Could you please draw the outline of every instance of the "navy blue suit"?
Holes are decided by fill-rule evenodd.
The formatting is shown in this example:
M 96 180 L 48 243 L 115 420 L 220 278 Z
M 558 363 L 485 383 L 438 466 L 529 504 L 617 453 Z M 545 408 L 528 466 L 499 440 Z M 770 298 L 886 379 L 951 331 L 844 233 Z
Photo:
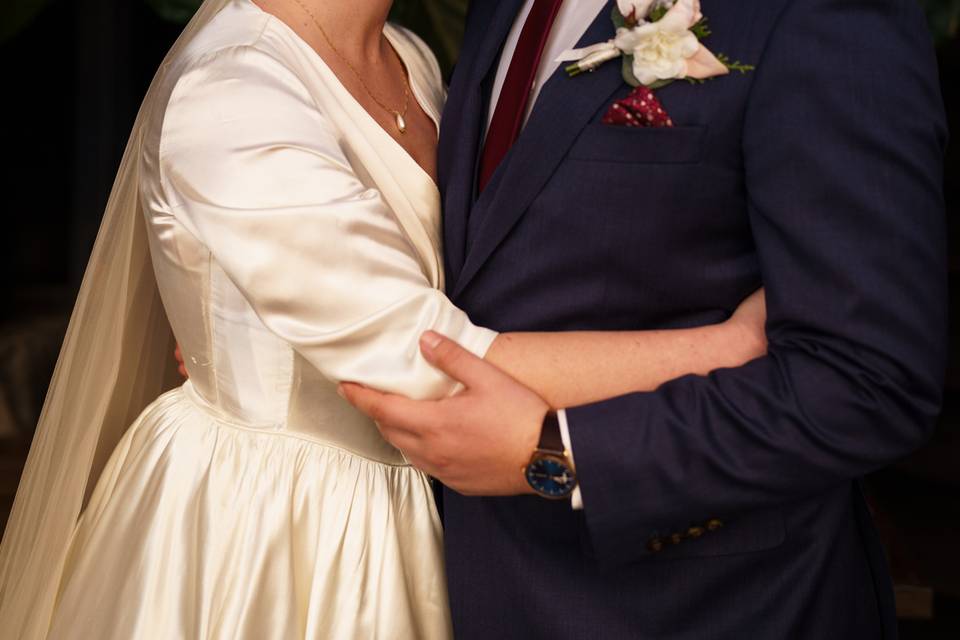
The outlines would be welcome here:
M 932 48 L 916 0 L 706 0 L 711 50 L 758 65 L 756 72 L 693 84 L 678 81 L 656 93 L 677 126 L 671 129 L 625 129 L 599 122 L 611 103 L 629 93 L 616 61 L 575 79 L 558 72 L 544 87 L 523 133 L 482 194 L 476 195 L 476 172 L 493 74 L 521 0 L 474 0 L 443 121 L 439 151 L 449 295 L 479 324 L 503 331 L 626 330 L 685 327 L 719 322 L 761 284 L 767 287 L 769 355 L 738 368 L 679 379 L 658 389 L 568 411 L 585 510 L 532 497 L 468 498 L 446 490 L 444 500 L 449 583 L 457 638 L 764 638 L 892 638 L 896 633 L 890 579 L 857 479 L 908 454 L 928 438 L 940 404 L 946 340 L 946 271 L 942 160 L 946 134 Z M 610 3 L 581 41 L 588 45 L 613 36 Z M 668 537 L 713 519 L 725 526 L 673 545 Z M 648 548 L 656 538 L 668 540 L 659 553 Z

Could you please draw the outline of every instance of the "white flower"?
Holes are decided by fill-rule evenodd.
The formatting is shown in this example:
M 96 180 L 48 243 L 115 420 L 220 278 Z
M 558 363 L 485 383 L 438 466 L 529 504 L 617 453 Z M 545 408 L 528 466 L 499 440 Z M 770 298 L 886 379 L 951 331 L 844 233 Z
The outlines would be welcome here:
M 618 9 L 625 18 L 629 18 L 632 15 L 635 20 L 639 22 L 646 21 L 652 10 L 659 7 L 669 9 L 674 6 L 676 0 L 617 0 Z
M 702 17 L 700 10 L 700 0 L 676 0 L 665 16 L 655 23 L 642 23 L 632 29 L 622 28 L 618 29 L 614 44 L 622 51 L 633 56 L 632 70 L 637 80 L 645 86 L 663 80 L 671 80 L 689 77 L 707 77 L 724 73 L 726 69 L 703 47 L 691 29 Z
M 618 0 L 618 8 L 627 18 L 632 15 L 637 22 L 636 26 L 618 28 L 615 39 L 587 47 L 565 51 L 557 58 L 557 62 L 578 61 L 565 68 L 570 75 L 591 71 L 600 65 L 623 54 L 632 57 L 631 73 L 624 70 L 625 81 L 632 83 L 636 81 L 645 86 L 685 78 L 701 80 L 729 73 L 729 68 L 700 43 L 692 28 L 703 19 L 700 0 Z M 666 13 L 656 22 L 646 21 L 650 11 L 657 7 L 667 8 Z
M 700 45 L 695 35 L 688 29 L 674 29 L 667 25 L 662 25 L 665 19 L 655 23 L 646 23 L 632 29 L 621 28 L 617 30 L 616 43 L 617 47 L 633 56 L 632 70 L 638 81 L 644 85 L 649 85 L 661 80 L 677 79 L 685 77 L 687 68 L 686 60 L 696 53 Z
M 656 0 L 617 0 L 618 9 L 625 18 L 632 16 L 638 21 L 645 20 L 649 12 Z

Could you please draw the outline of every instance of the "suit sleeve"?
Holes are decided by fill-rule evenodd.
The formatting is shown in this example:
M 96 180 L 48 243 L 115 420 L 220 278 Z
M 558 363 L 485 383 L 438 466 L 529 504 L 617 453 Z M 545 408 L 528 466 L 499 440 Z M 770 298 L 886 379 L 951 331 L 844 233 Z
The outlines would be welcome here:
M 295 75 L 269 55 L 247 46 L 214 53 L 182 76 L 166 111 L 161 147 L 161 168 L 168 199 L 175 203 L 171 214 L 208 248 L 214 261 L 240 290 L 266 327 L 287 342 L 331 381 L 352 381 L 417 398 L 436 398 L 455 391 L 456 383 L 425 362 L 418 348 L 419 335 L 430 328 L 460 341 L 481 357 L 497 334 L 476 326 L 430 282 L 400 224 L 378 191 L 362 184 L 340 146 L 338 135 Z
M 749 215 L 768 304 L 768 355 L 738 368 L 672 381 L 657 390 L 567 410 L 590 534 L 598 557 L 617 561 L 644 556 L 646 538 L 675 524 L 727 518 L 783 505 L 831 489 L 905 456 L 927 440 L 940 406 L 946 342 L 946 283 L 945 222 L 942 187 L 945 128 L 934 57 L 922 15 L 912 0 L 799 0 L 789 3 L 775 25 L 753 80 L 746 109 L 742 144 Z

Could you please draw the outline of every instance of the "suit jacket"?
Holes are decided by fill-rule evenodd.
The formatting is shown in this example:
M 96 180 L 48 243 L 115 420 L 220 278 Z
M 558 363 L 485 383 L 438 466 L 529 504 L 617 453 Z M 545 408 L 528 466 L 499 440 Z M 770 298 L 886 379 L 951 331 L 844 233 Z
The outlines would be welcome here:
M 475 0 L 470 8 L 463 51 L 451 84 L 439 143 L 448 293 L 478 324 L 502 331 L 626 330 L 686 327 L 723 321 L 743 298 L 763 284 L 767 289 L 769 354 L 744 366 L 676 380 L 659 388 L 568 411 L 585 510 L 530 497 L 469 498 L 447 491 L 444 499 L 449 586 L 458 638 L 887 638 L 896 636 L 892 585 L 856 479 L 913 451 L 928 437 L 940 405 L 946 334 L 946 271 L 942 163 L 946 134 L 934 58 L 921 11 L 914 0 L 821 0 L 709 1 L 710 49 L 758 66 L 755 72 L 698 83 L 676 82 L 656 92 L 677 126 L 669 129 L 625 129 L 599 122 L 611 103 L 629 93 L 616 61 L 575 79 L 559 71 L 544 87 L 522 134 L 484 191 L 477 196 L 476 179 L 486 108 L 499 53 L 521 1 Z M 611 2 L 581 39 L 587 45 L 612 37 Z

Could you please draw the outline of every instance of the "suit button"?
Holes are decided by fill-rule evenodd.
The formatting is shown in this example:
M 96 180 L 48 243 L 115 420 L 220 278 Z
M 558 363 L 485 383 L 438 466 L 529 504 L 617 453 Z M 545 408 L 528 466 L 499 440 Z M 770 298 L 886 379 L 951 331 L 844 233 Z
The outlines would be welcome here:
M 674 533 L 670 536 L 670 540 L 673 545 L 677 545 L 681 543 L 683 539 L 683 538 L 682 534 L 678 533 Z
M 700 526 L 691 526 L 687 532 L 687 536 L 692 539 L 696 539 L 700 537 L 705 533 L 705 529 Z
M 659 553 L 663 548 L 663 541 L 660 537 L 655 537 L 650 539 L 646 547 L 653 553 Z
M 725 525 L 722 521 L 718 519 L 712 519 L 707 522 L 706 526 L 707 530 L 712 532 L 720 529 Z

